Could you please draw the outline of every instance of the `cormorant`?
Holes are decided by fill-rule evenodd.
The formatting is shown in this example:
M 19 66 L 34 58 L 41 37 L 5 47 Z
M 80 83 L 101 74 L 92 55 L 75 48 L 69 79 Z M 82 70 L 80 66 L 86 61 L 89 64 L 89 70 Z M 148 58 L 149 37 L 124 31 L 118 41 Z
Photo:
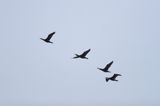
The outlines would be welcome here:
M 113 61 L 112 61 L 106 65 L 105 68 L 101 69 L 103 68 L 96 68 L 104 72 L 111 72 L 107 70 L 111 67 L 111 66 L 113 63 Z
M 78 58 L 85 59 L 89 59 L 85 56 L 90 52 L 91 49 L 87 49 L 89 50 L 84 51 L 81 55 L 75 54 L 77 56 L 73 57 L 73 59 Z
M 106 78 L 106 82 L 108 82 L 110 80 L 115 81 L 119 81 L 117 80 L 116 79 L 117 76 L 123 76 L 120 74 L 114 74 L 113 76 L 108 78 L 107 76 Z
M 56 32 L 53 32 L 49 34 L 46 39 L 40 38 L 42 40 L 48 43 L 54 43 L 50 41 L 50 40 L 55 33 Z

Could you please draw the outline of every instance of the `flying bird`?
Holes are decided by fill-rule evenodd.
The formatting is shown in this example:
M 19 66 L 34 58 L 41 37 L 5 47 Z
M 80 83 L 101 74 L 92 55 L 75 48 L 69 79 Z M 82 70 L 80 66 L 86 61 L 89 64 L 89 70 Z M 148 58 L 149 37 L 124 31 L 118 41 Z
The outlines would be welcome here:
M 78 58 L 85 59 L 89 59 L 85 56 L 90 52 L 91 49 L 87 49 L 89 50 L 84 51 L 81 55 L 75 54 L 76 56 L 72 58 L 74 59 Z
M 105 68 L 101 69 L 103 68 L 96 68 L 104 72 L 111 72 L 107 70 L 111 67 L 111 66 L 113 63 L 113 61 L 112 61 L 106 65 Z
M 121 74 L 114 74 L 113 76 L 108 78 L 107 76 L 106 78 L 106 82 L 110 81 L 108 80 L 115 81 L 119 81 L 115 79 L 117 78 L 115 77 L 122 76 Z
M 54 43 L 50 41 L 50 40 L 55 33 L 56 32 L 53 32 L 49 34 L 46 39 L 40 38 L 42 40 L 48 43 Z

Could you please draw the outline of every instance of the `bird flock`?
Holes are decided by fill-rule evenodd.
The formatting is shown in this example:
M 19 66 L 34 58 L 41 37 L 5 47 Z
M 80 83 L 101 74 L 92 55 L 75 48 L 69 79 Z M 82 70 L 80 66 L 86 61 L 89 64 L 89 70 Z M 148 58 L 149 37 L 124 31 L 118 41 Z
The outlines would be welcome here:
M 73 59 L 81 58 L 82 59 L 88 59 L 88 57 L 86 57 L 87 55 L 91 50 L 92 49 L 89 49 L 85 51 L 81 54 L 75 54 L 75 58 L 74 56 Z M 107 64 L 104 68 L 96 68 L 106 73 L 110 73 L 109 69 L 113 63 L 113 61 L 111 61 L 111 62 Z M 54 43 L 50 41 L 53 36 L 55 33 L 56 32 L 53 32 L 51 33 L 46 37 L 48 38 L 43 39 L 45 38 L 39 38 L 42 40 L 47 43 Z M 118 81 L 116 78 L 119 76 L 123 76 L 120 74 L 115 74 L 117 73 L 113 74 L 114 75 L 110 77 L 106 77 L 105 79 L 107 83 L 109 80 L 114 81 Z

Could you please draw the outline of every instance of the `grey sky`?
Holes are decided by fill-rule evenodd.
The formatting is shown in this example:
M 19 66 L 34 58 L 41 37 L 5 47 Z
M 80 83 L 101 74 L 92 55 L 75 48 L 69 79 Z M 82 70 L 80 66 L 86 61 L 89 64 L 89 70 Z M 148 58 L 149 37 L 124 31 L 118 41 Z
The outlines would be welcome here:
M 160 55 L 159 57 L 160 51 L 160 17 L 159 13 L 160 9 L 160 0 L 0 0 L 0 11 L 1 15 L 0 20 L 1 37 L 0 46 L 1 51 L 0 60 L 0 105 L 5 106 L 48 106 L 64 106 L 68 105 L 79 106 L 107 106 L 105 105 L 114 106 L 160 106 L 160 83 L 159 73 L 160 75 Z M 91 48 L 91 52 L 88 54 L 89 60 L 71 59 L 75 53 L 80 53 L 90 48 Z M 112 60 L 115 61 L 110 69 L 112 73 L 108 74 L 102 72 L 96 69 L 98 67 L 103 67 Z M 51 40 L 55 43 L 51 44 L 47 44 L 39 39 L 54 31 L 57 31 Z M 118 78 L 119 82 L 105 82 L 105 76 L 111 76 L 115 73 L 119 73 L 123 76 Z

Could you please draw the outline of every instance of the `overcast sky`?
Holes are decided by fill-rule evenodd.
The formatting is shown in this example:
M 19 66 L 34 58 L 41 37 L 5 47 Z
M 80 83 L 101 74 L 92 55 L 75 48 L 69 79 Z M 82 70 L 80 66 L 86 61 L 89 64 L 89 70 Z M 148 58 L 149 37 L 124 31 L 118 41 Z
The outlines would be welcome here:
M 160 0 L 0 0 L 0 33 L 1 37 L 0 42 L 0 104 L 2 106 L 108 106 L 160 106 L 160 61 Z M 81 53 L 90 48 L 91 52 L 87 55 L 89 59 L 88 60 L 72 59 L 75 53 Z M 111 73 L 104 73 L 97 69 L 97 67 L 103 67 L 112 60 L 115 61 L 110 69 Z M 54 44 L 48 44 L 39 39 L 44 38 L 53 31 L 57 31 L 51 40 Z M 119 73 L 123 76 L 116 78 L 120 81 L 114 82 L 110 81 L 106 84 L 105 77 L 110 77 L 115 73 Z

